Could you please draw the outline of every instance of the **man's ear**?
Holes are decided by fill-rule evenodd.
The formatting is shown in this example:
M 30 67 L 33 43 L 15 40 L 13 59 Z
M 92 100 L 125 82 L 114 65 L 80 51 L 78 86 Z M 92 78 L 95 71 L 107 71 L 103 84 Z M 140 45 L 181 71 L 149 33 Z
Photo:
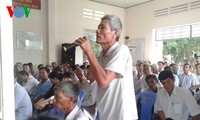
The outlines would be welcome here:
M 115 35 L 118 36 L 118 34 L 119 34 L 117 30 L 114 30 Z
M 68 96 L 68 99 L 71 100 L 69 101 L 74 103 L 75 102 L 74 97 L 70 96 Z
M 114 36 L 112 36 L 116 38 L 114 39 L 116 39 L 119 33 L 117 32 L 119 31 L 113 30 L 113 32 Z

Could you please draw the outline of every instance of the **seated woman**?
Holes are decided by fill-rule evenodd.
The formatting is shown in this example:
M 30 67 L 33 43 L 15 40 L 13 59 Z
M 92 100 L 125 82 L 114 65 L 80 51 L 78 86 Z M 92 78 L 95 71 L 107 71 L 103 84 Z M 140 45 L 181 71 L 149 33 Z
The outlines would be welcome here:
M 160 86 L 162 85 L 158 84 L 158 79 L 156 75 L 152 74 L 148 75 L 147 75 L 145 80 L 148 86 L 148 88 L 144 91 L 150 91 L 156 93 L 157 93 L 158 90 L 163 88 Z

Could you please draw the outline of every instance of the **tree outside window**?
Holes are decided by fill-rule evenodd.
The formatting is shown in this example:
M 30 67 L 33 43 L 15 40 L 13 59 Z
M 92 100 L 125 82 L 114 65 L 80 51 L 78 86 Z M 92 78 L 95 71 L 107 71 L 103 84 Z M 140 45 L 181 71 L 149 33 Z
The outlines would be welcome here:
M 100 45 L 96 43 L 96 30 L 88 29 L 83 29 L 83 34 L 84 36 L 88 36 L 90 40 L 91 45 L 96 57 L 97 59 L 99 55 L 99 54 L 102 49 Z M 87 56 L 83 53 L 83 60 L 87 60 Z
M 169 40 L 163 41 L 163 59 L 166 61 L 170 61 L 174 63 L 180 64 L 184 64 L 184 63 L 188 62 L 192 65 L 195 65 L 199 61 L 199 57 L 198 57 L 200 53 L 200 38 L 193 38 L 189 39 L 184 38 L 186 39 Z

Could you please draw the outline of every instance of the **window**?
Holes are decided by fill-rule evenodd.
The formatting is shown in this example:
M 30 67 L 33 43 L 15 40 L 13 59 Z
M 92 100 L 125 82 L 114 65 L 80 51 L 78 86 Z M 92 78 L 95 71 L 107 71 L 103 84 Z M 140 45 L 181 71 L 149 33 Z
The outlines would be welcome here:
M 200 24 L 194 24 L 196 25 L 192 25 L 192 37 L 200 37 Z
M 83 18 L 90 19 L 99 20 L 104 16 L 104 12 L 90 9 L 86 8 L 83 8 Z
M 172 27 L 162 28 L 160 28 L 156 29 L 156 41 L 162 40 L 161 41 L 165 40 L 176 39 L 185 38 L 200 37 L 200 23 L 196 23 L 198 24 L 185 25 Z
M 43 44 L 42 33 L 30 32 L 17 32 L 17 49 L 26 50 L 43 50 Z
M 178 26 L 164 28 L 160 28 L 156 29 L 155 35 L 156 37 L 156 52 L 158 53 L 157 51 L 161 51 L 160 54 L 161 54 L 160 57 L 161 59 L 161 55 L 164 61 L 168 61 L 170 63 L 185 64 L 183 63 L 188 62 L 194 65 L 197 60 L 197 58 L 194 58 L 193 51 L 198 53 L 198 55 L 200 51 L 199 47 L 200 43 L 200 23 L 196 23 L 198 24 L 194 24 Z
M 100 45 L 96 43 L 96 30 L 88 29 L 83 29 L 83 34 L 84 36 L 88 36 L 90 40 L 91 46 L 92 44 L 92 48 L 95 54 L 96 58 L 98 57 L 100 52 L 102 49 Z M 87 56 L 83 53 L 83 60 L 87 60 Z

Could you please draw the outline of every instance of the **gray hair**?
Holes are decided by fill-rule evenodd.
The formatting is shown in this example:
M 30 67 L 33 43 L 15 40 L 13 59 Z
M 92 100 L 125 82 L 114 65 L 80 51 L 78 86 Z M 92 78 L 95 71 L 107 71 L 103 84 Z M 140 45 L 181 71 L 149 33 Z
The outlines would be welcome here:
M 54 88 L 55 89 L 61 89 L 63 92 L 65 96 L 65 97 L 72 96 L 74 99 L 74 103 L 76 103 L 77 102 L 80 90 L 79 85 L 77 82 L 73 81 L 62 81 L 58 83 Z
M 114 15 L 105 15 L 105 16 L 101 18 L 101 20 L 105 20 L 106 19 L 110 20 L 111 31 L 116 30 L 118 33 L 118 37 L 117 35 L 116 41 L 118 41 L 120 37 L 122 30 L 122 24 L 120 19 L 118 19 L 120 18 Z
M 158 68 L 157 64 L 152 64 L 151 67 L 153 69 L 157 69 Z

